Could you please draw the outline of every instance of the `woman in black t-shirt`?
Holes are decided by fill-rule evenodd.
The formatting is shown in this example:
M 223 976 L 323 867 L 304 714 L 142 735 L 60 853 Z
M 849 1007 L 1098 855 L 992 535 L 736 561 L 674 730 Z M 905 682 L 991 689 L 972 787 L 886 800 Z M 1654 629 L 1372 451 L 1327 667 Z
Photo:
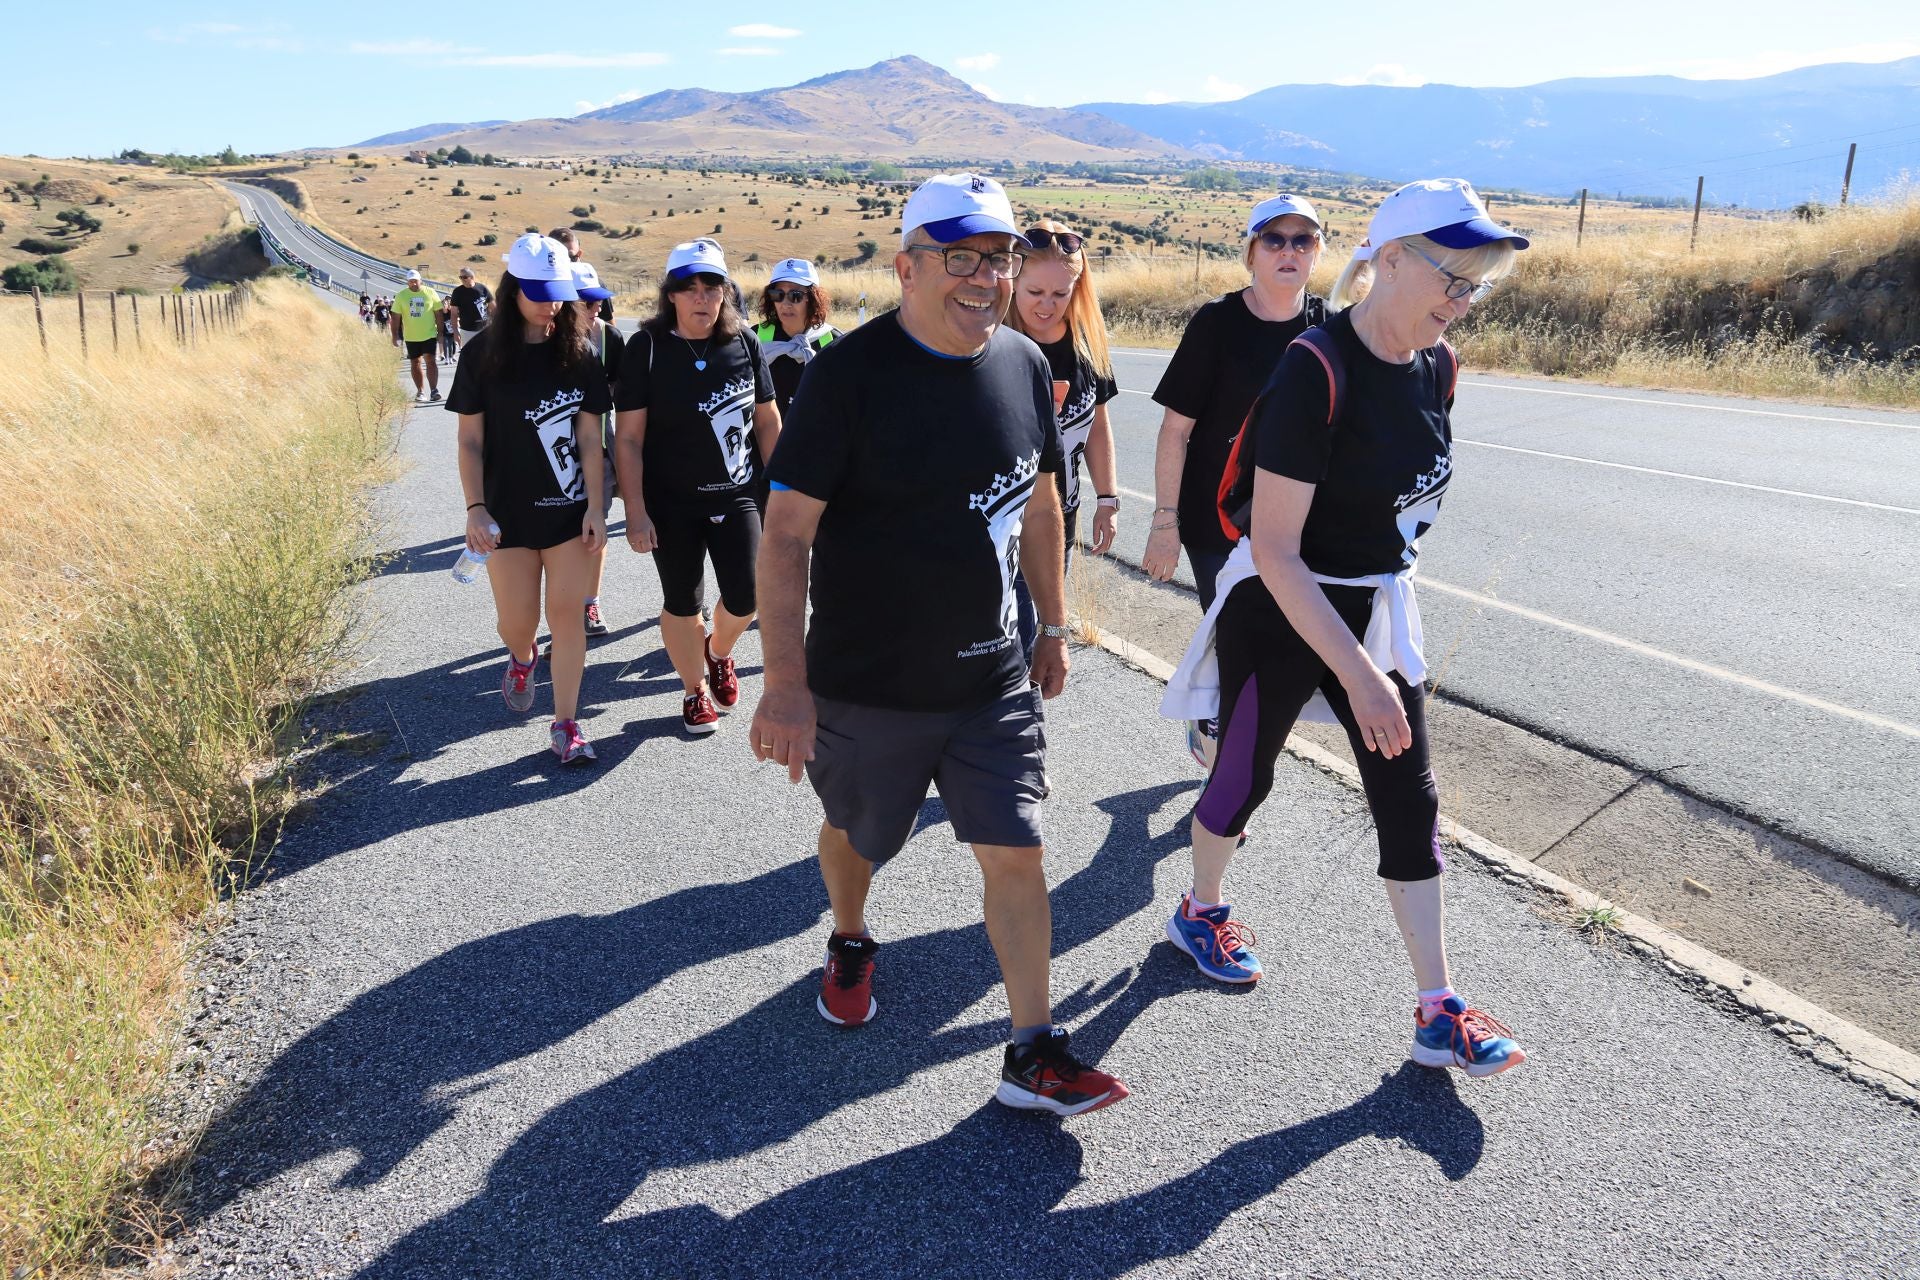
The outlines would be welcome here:
M 571 305 L 592 358 L 600 365 L 616 395 L 618 373 L 624 352 L 625 338 L 613 325 L 600 318 L 600 309 L 611 300 L 614 293 L 604 285 L 591 265 L 576 259 L 570 268 L 578 300 Z M 595 561 L 593 580 L 584 607 L 585 630 L 588 637 L 604 636 L 609 630 L 603 616 L 600 595 L 603 583 L 605 557 L 604 548 Z M 603 511 L 609 512 L 618 491 L 612 454 L 612 415 L 610 411 L 601 415 L 599 436 L 604 458 Z
M 1390 196 L 1374 217 L 1369 240 L 1378 251 L 1349 267 L 1333 291 L 1337 301 L 1369 274 L 1373 284 L 1363 301 L 1288 349 L 1252 411 L 1254 479 L 1251 527 L 1219 576 L 1223 595 L 1169 686 L 1165 709 L 1169 715 L 1208 710 L 1199 692 L 1209 637 L 1218 672 L 1219 747 L 1191 824 L 1195 880 L 1168 924 L 1168 934 L 1214 980 L 1247 983 L 1261 976 L 1252 933 L 1230 917 L 1221 882 L 1250 818 L 1272 788 L 1276 759 L 1297 719 L 1316 696 L 1347 731 L 1377 832 L 1380 874 L 1413 967 L 1419 999 L 1412 1057 L 1424 1066 L 1457 1066 L 1480 1077 L 1524 1062 L 1525 1053 L 1500 1022 L 1468 1006 L 1451 988 L 1444 943 L 1437 787 L 1430 765 L 1424 713 L 1426 669 L 1411 582 L 1419 537 L 1435 520 L 1452 472 L 1450 414 L 1456 365 L 1442 338 L 1445 328 L 1510 269 L 1527 240 L 1491 221 L 1467 184 L 1450 179 L 1411 184 Z
M 1008 321 L 1010 327 L 1034 340 L 1048 360 L 1065 461 L 1061 482 L 1066 561 L 1070 565 L 1083 497 L 1080 470 L 1084 458 L 1096 497 L 1090 550 L 1097 555 L 1110 550 L 1116 535 L 1119 504 L 1114 439 L 1106 405 L 1117 396 L 1105 326 L 1092 277 L 1087 275 L 1081 236 L 1056 221 L 1043 220 L 1024 233 L 1029 245 L 1023 270 L 1016 281 Z M 1038 620 L 1023 575 L 1015 582 L 1023 653 L 1031 654 Z
M 653 553 L 665 596 L 660 624 L 664 644 L 684 687 L 683 727 L 692 734 L 710 733 L 717 727 L 718 713 L 736 704 L 739 690 L 731 651 L 757 612 L 755 572 L 761 526 L 762 474 L 777 439 L 780 420 L 765 359 L 737 309 L 720 245 L 704 238 L 676 246 L 669 256 L 655 313 L 626 345 L 618 381 L 615 453 L 631 548 Z M 722 598 L 714 610 L 711 636 L 702 621 L 704 567 L 710 557 Z
M 790 258 L 777 262 L 760 300 L 761 323 L 755 328 L 755 336 L 765 354 L 775 393 L 775 404 L 783 420 L 788 415 L 806 365 L 825 347 L 844 335 L 826 322 L 831 304 L 812 262 L 802 258 Z
M 467 504 L 467 549 L 489 555 L 487 573 L 496 604 L 498 629 L 510 652 L 501 690 L 510 710 L 531 710 L 535 695 L 531 680 L 544 586 L 555 708 L 549 743 L 565 763 L 595 758 L 576 721 L 585 656 L 583 604 L 606 539 L 602 493 L 604 456 L 598 440 L 600 416 L 612 406 L 606 378 L 588 350 L 570 305 L 574 291 L 558 246 L 556 279 L 503 277 L 495 294 L 500 302 L 488 327 L 470 343 L 457 369 L 445 407 L 458 414 L 459 473 Z M 509 258 L 532 276 L 532 267 L 518 242 Z

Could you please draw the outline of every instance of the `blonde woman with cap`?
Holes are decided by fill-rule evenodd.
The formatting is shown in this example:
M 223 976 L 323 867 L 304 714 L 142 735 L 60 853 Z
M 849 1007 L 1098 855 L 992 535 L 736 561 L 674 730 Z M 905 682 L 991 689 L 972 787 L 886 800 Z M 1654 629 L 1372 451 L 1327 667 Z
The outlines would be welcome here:
M 784 419 L 789 411 L 807 363 L 843 334 L 827 322 L 830 302 L 813 263 L 803 258 L 788 258 L 777 262 L 760 300 L 761 321 L 754 333 L 767 358 L 774 385 L 776 406 Z
M 1408 183 L 1385 200 L 1370 224 L 1371 255 L 1349 264 L 1332 292 L 1336 305 L 1360 280 L 1372 281 L 1366 298 L 1291 344 L 1250 413 L 1252 494 L 1250 525 L 1219 576 L 1219 593 L 1164 696 L 1164 716 L 1219 715 L 1219 751 L 1192 818 L 1194 882 L 1168 923 L 1168 934 L 1208 977 L 1228 983 L 1251 983 L 1262 975 L 1251 930 L 1233 919 L 1221 883 L 1247 822 L 1272 788 L 1275 762 L 1293 725 L 1316 699 L 1347 731 L 1377 830 L 1380 876 L 1414 971 L 1417 999 L 1412 1056 L 1421 1065 L 1461 1068 L 1476 1078 L 1508 1070 L 1527 1056 L 1504 1025 L 1468 1004 L 1452 987 L 1444 938 L 1437 786 L 1429 762 L 1419 616 L 1412 585 L 1418 538 L 1435 522 L 1453 470 L 1450 417 L 1457 364 L 1443 333 L 1510 271 L 1527 239 L 1493 221 L 1471 186 L 1458 178 Z
M 531 233 L 513 243 L 496 294 L 498 306 L 457 367 L 446 407 L 458 415 L 459 476 L 467 503 L 467 548 L 488 556 L 487 573 L 496 605 L 498 630 L 510 653 L 501 688 L 508 709 L 523 713 L 534 707 L 535 640 L 544 602 L 551 638 L 550 665 L 555 703 L 549 745 L 564 764 L 595 759 L 576 719 L 585 658 L 584 600 L 605 544 L 600 416 L 613 406 L 606 379 L 588 347 L 571 302 L 578 298 L 564 246 Z
M 1248 215 L 1242 260 L 1251 277 L 1249 285 L 1205 304 L 1193 315 L 1152 397 L 1164 408 L 1155 454 L 1155 505 L 1141 567 L 1155 580 L 1170 581 L 1184 547 L 1193 573 L 1202 611 L 1213 605 L 1216 578 L 1233 547 L 1217 517 L 1218 490 L 1227 458 L 1254 399 L 1293 338 L 1326 318 L 1326 303 L 1307 288 L 1323 252 L 1322 223 L 1313 205 L 1303 197 L 1281 193 L 1257 204 Z M 1189 748 L 1204 768 L 1211 759 L 1213 724 L 1201 719 L 1188 726 Z
M 691 735 L 714 733 L 721 713 L 732 708 L 740 696 L 732 648 L 754 619 L 763 471 L 781 431 L 773 384 L 758 342 L 739 313 L 722 247 L 704 238 L 674 246 L 668 257 L 655 313 L 627 343 L 617 381 L 615 453 L 631 549 L 653 554 L 665 597 L 660 622 L 664 645 L 684 687 L 683 728 Z M 709 635 L 702 618 L 705 565 L 711 559 L 720 595 Z
M 1008 312 L 1008 326 L 1034 340 L 1049 363 L 1065 462 L 1062 496 L 1065 534 L 1065 568 L 1070 566 L 1084 494 L 1080 473 L 1083 459 L 1095 493 L 1091 551 L 1098 556 L 1110 549 L 1116 536 L 1119 505 L 1114 439 L 1106 405 L 1118 396 L 1105 327 L 1092 277 L 1086 271 L 1082 236 L 1057 221 L 1042 219 L 1023 233 L 1029 246 L 1026 264 L 1015 284 L 1013 305 Z M 1030 656 L 1037 631 L 1037 616 L 1023 575 L 1015 582 L 1019 598 L 1019 625 L 1023 651 Z

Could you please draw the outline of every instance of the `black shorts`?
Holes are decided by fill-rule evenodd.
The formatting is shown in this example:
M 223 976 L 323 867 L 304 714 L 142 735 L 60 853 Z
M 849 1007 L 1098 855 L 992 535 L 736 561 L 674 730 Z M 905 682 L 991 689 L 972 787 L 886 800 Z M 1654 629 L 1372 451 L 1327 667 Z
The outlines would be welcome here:
M 535 507 L 514 512 L 489 509 L 494 520 L 501 528 L 499 547 L 543 550 L 580 537 L 588 503 L 582 501 L 567 506 L 549 507 Z
M 438 349 L 438 339 L 431 338 L 419 341 L 407 340 L 405 343 L 408 359 L 436 356 Z
M 756 612 L 756 564 L 761 533 L 761 511 L 750 497 L 739 497 L 708 507 L 676 507 L 647 502 L 647 513 L 654 523 L 658 544 L 653 554 L 662 584 L 665 614 L 680 617 L 699 616 L 704 603 L 704 570 L 710 557 L 723 604 L 735 617 L 747 617 Z
M 805 766 L 829 824 L 847 833 L 854 850 L 871 863 L 885 863 L 906 843 L 931 784 L 938 791 L 958 841 L 1026 849 L 1042 845 L 1041 803 L 1046 797 L 1044 710 L 1040 690 L 1023 682 L 983 707 L 955 712 L 907 711 L 868 707 L 815 696 L 817 723 L 814 758 Z

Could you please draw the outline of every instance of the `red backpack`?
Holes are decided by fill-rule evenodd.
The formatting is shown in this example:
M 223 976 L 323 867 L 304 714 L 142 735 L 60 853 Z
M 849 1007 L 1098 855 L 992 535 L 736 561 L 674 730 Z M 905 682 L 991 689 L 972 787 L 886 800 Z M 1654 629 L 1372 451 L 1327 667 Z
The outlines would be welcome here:
M 1250 531 L 1255 467 L 1242 456 L 1262 400 L 1257 396 L 1234 440 L 1217 492 L 1217 509 L 1222 530 L 1229 541 L 1236 543 Z M 1346 366 L 1337 345 L 1325 327 L 1316 325 L 1295 338 L 1288 347 L 1303 347 L 1320 362 L 1328 382 L 1328 427 L 1334 427 L 1342 408 L 1346 386 Z M 1456 392 L 1459 367 L 1454 349 L 1443 338 L 1435 349 L 1439 382 L 1446 388 L 1443 399 L 1450 400 Z

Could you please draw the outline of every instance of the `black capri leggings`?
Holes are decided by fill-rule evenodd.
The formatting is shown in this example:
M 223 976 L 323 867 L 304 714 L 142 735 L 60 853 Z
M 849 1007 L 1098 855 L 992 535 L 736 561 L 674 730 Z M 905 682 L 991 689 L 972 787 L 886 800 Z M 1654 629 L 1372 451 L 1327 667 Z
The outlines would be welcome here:
M 748 617 L 756 612 L 756 562 L 762 527 L 760 510 L 750 497 L 711 508 L 678 508 L 648 504 L 648 514 L 654 522 L 658 545 L 653 553 L 664 593 L 664 613 L 682 618 L 701 614 L 704 601 L 704 568 L 710 556 L 724 607 L 736 617 Z
M 1445 869 L 1437 840 L 1438 794 L 1430 763 L 1422 686 L 1410 686 L 1396 673 L 1388 673 L 1398 689 L 1413 738 L 1412 748 L 1390 759 L 1365 747 L 1342 684 L 1287 620 L 1263 582 L 1255 577 L 1238 583 L 1222 608 L 1215 637 L 1222 689 L 1220 729 L 1215 763 L 1194 812 L 1201 826 L 1215 836 L 1238 836 L 1272 788 L 1276 761 L 1301 710 L 1315 690 L 1322 693 L 1349 736 L 1376 828 L 1380 853 L 1378 875 L 1389 880 L 1414 881 L 1430 879 Z M 1371 587 L 1323 586 L 1327 598 L 1356 638 L 1364 635 L 1370 613 Z

